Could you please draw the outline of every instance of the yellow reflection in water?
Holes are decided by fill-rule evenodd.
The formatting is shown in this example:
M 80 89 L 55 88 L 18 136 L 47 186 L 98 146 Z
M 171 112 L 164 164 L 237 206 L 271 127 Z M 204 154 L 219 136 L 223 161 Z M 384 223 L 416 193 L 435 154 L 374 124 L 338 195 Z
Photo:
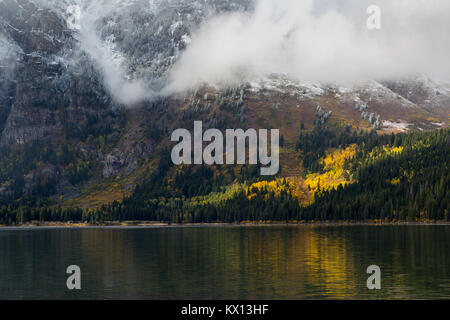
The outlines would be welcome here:
M 306 261 L 306 270 L 313 285 L 318 287 L 331 298 L 355 298 L 358 284 L 356 275 L 360 268 L 355 268 L 352 246 L 344 237 L 332 232 L 322 233 L 318 228 L 312 228 L 306 243 L 305 244 L 306 254 L 308 258 Z

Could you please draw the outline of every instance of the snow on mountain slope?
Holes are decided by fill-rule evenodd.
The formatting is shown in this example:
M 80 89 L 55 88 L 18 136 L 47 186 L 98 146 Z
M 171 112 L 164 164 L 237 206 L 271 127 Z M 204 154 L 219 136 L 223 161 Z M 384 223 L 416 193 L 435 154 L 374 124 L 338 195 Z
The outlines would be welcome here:
M 12 86 L 6 83 L 6 74 L 14 82 L 25 82 L 23 68 L 35 77 L 30 89 L 40 86 L 49 92 L 55 89 L 55 105 L 65 105 L 67 91 L 74 79 L 82 76 L 90 80 L 84 85 L 87 96 L 94 96 L 112 109 L 119 105 L 137 105 L 143 101 L 150 101 L 160 96 L 168 81 L 168 73 L 184 51 L 190 46 L 193 34 L 208 17 L 218 13 L 252 11 L 254 2 L 250 0 L 108 0 L 0 0 L 0 69 L 2 110 L 9 110 L 14 104 Z M 450 85 L 433 80 L 425 76 L 391 81 L 367 81 L 347 86 L 294 80 L 287 75 L 275 74 L 252 79 L 248 84 L 249 90 L 259 96 L 265 91 L 273 91 L 297 97 L 299 101 L 314 101 L 333 96 L 330 102 L 340 106 L 347 104 L 358 110 L 359 116 L 368 121 L 389 121 L 393 122 L 405 120 L 405 108 L 422 115 L 425 120 L 440 124 L 448 121 L 450 104 Z M 11 129 L 16 122 L 18 130 L 26 131 L 26 125 L 19 129 L 19 120 L 25 121 L 23 109 L 18 116 L 7 121 L 9 111 L 5 111 L 2 121 Z M 35 133 L 16 133 L 6 135 L 15 138 L 22 135 L 21 142 L 35 137 Z M 30 132 L 43 132 L 38 121 Z
M 0 147 L 27 144 L 37 140 L 53 146 L 57 150 L 67 143 L 76 149 L 98 169 L 94 184 L 105 178 L 122 178 L 134 174 L 137 179 L 143 174 L 140 170 L 158 147 L 164 144 L 173 130 L 191 124 L 194 119 L 203 120 L 206 125 L 217 128 L 279 128 L 288 146 L 292 146 L 298 137 L 301 122 L 309 130 L 319 121 L 327 121 L 334 126 L 350 126 L 357 129 L 393 131 L 397 132 L 418 129 L 428 129 L 449 126 L 450 85 L 424 76 L 392 81 L 368 81 L 343 84 L 301 81 L 283 73 L 250 77 L 228 89 L 213 83 L 204 83 L 184 92 L 160 93 L 170 80 L 169 75 L 174 65 L 195 39 L 196 31 L 208 17 L 218 12 L 233 13 L 252 10 L 253 0 L 0 0 Z M 72 196 L 76 193 L 63 177 L 58 177 L 58 195 Z M 282 162 L 294 167 L 299 163 L 294 153 L 282 154 Z M 117 195 L 118 200 L 135 185 L 132 178 Z M 57 168 L 43 168 L 58 176 Z M 36 168 L 32 173 L 39 176 L 41 168 Z M 246 67 L 235 72 L 246 73 Z M 101 190 L 110 194 L 102 185 Z
M 59 63 L 77 65 L 81 56 L 87 54 L 102 74 L 106 86 L 112 95 L 122 103 L 132 104 L 140 100 L 150 99 L 158 95 L 167 84 L 169 71 L 185 49 L 191 44 L 192 36 L 203 22 L 217 13 L 236 12 L 251 12 L 255 4 L 253 0 L 102 0 L 1 0 L 9 9 L 9 15 L 5 21 L 0 21 L 0 28 L 9 30 L 5 33 L 41 32 L 48 41 L 54 40 L 64 47 L 54 59 Z M 421 85 L 430 87 L 422 97 L 417 97 L 418 87 L 412 87 L 415 97 L 408 93 L 406 87 L 399 82 L 385 83 L 381 86 L 375 82 L 363 84 L 365 93 L 375 97 L 381 95 L 391 98 L 403 99 L 403 105 L 429 105 L 438 104 L 447 105 L 448 91 L 442 85 L 430 80 Z M 43 30 L 39 27 L 35 30 L 22 29 L 20 21 L 26 25 L 26 17 L 38 17 L 45 10 L 52 12 L 64 21 L 65 32 L 76 42 L 65 40 L 55 36 L 50 30 Z M 318 83 L 311 85 L 300 84 L 296 81 L 290 80 L 294 86 L 300 86 L 300 93 L 310 91 L 316 94 L 321 92 Z M 270 77 L 265 76 L 254 81 L 270 85 L 267 81 Z M 412 79 L 417 84 L 421 79 Z M 38 50 L 32 54 L 41 54 Z M 9 23 L 12 18 L 15 23 Z M 32 3 L 37 10 L 32 8 Z
M 450 96 L 450 84 L 444 81 L 434 80 L 425 75 L 416 75 L 416 76 L 401 80 L 384 82 L 387 87 L 401 96 L 417 105 L 421 106 L 427 110 L 437 113 L 448 120 L 449 116 Z
M 251 0 L 211 0 L 207 1 L 185 0 L 115 0 L 107 1 L 85 0 L 32 0 L 35 4 L 53 11 L 66 20 L 67 27 L 71 30 L 78 41 L 78 48 L 87 53 L 96 62 L 102 72 L 106 73 L 104 77 L 111 93 L 123 103 L 133 103 L 138 99 L 147 99 L 156 95 L 155 91 L 161 90 L 165 85 L 167 72 L 191 40 L 191 33 L 207 16 L 219 12 L 245 10 L 250 7 Z M 130 92 L 121 88 L 129 86 Z M 125 97 L 135 95 L 137 99 Z

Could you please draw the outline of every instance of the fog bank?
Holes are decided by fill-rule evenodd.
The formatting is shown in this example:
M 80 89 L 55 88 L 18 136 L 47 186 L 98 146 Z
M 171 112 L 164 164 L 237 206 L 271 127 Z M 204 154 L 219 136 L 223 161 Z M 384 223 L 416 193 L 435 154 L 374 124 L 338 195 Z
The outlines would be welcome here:
M 272 74 L 283 74 L 302 81 L 314 81 L 340 83 L 356 82 L 369 79 L 394 79 L 408 76 L 415 73 L 425 73 L 433 77 L 450 78 L 450 37 L 450 2 L 445 0 L 414 0 L 376 1 L 382 11 L 382 30 L 367 30 L 366 21 L 369 16 L 366 12 L 367 7 L 374 2 L 361 0 L 332 1 L 318 0 L 258 0 L 254 12 L 222 14 L 205 21 L 192 37 L 192 42 L 171 71 L 171 81 L 167 88 L 169 92 L 182 90 L 205 83 L 232 84 Z

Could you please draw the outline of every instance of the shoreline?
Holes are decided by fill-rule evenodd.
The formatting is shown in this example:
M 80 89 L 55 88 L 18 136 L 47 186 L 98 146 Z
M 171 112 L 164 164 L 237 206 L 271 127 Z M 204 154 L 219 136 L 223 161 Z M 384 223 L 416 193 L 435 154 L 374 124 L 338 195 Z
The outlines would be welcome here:
M 219 222 L 213 223 L 169 223 L 146 221 L 127 221 L 123 222 L 108 222 L 101 224 L 49 222 L 33 223 L 14 225 L 0 225 L 0 230 L 15 229 L 85 229 L 89 228 L 96 229 L 104 229 L 151 228 L 173 228 L 212 227 L 264 227 L 287 226 L 327 226 L 331 227 L 342 226 L 450 226 L 450 221 L 426 221 L 420 222 L 392 221 L 388 222 L 384 221 L 375 221 L 355 222 L 351 221 L 331 222 L 314 221 L 284 222 L 270 221 L 252 222 L 230 223 L 223 223 Z

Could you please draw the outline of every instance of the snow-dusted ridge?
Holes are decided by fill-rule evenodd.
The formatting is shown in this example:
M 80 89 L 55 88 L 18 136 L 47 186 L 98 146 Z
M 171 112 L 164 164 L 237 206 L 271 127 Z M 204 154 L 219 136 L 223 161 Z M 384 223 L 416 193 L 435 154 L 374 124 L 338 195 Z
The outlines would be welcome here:
M 171 70 L 182 54 L 192 43 L 195 31 L 208 17 L 217 13 L 251 11 L 253 7 L 253 0 L 68 0 L 1 0 L 1 3 L 15 4 L 19 10 L 27 10 L 22 4 L 29 1 L 38 7 L 38 11 L 49 10 L 57 14 L 62 20 L 71 38 L 58 53 L 51 57 L 46 57 L 40 52 L 29 53 L 53 64 L 61 64 L 65 69 L 76 68 L 87 55 L 102 74 L 105 86 L 113 97 L 123 104 L 132 104 L 162 94 L 170 94 L 176 91 L 167 89 Z M 445 107 L 450 96 L 450 85 L 444 81 L 438 81 L 422 75 L 412 79 L 398 80 L 407 87 L 411 81 L 425 91 L 426 97 L 421 100 L 416 97 L 410 97 L 401 90 L 395 90 L 383 81 L 369 81 L 353 85 L 327 84 L 294 80 L 285 74 L 267 76 L 253 77 L 243 77 L 243 83 L 249 83 L 252 91 L 270 90 L 283 92 L 307 98 L 317 97 L 331 91 L 335 92 L 336 98 L 349 100 L 359 104 L 365 104 L 374 99 L 399 101 L 404 107 L 419 108 L 423 105 Z M 0 47 L 0 62 L 2 56 L 9 56 L 22 50 L 10 39 L 2 35 L 0 22 L 0 43 L 9 43 Z M 61 40 L 48 33 L 42 35 L 49 41 L 57 42 Z M 10 28 L 7 21 L 3 21 L 3 28 Z M 203 83 L 210 86 L 220 86 L 216 83 Z M 15 26 L 10 26 L 18 32 L 24 32 Z M 38 33 L 43 30 L 33 30 Z

